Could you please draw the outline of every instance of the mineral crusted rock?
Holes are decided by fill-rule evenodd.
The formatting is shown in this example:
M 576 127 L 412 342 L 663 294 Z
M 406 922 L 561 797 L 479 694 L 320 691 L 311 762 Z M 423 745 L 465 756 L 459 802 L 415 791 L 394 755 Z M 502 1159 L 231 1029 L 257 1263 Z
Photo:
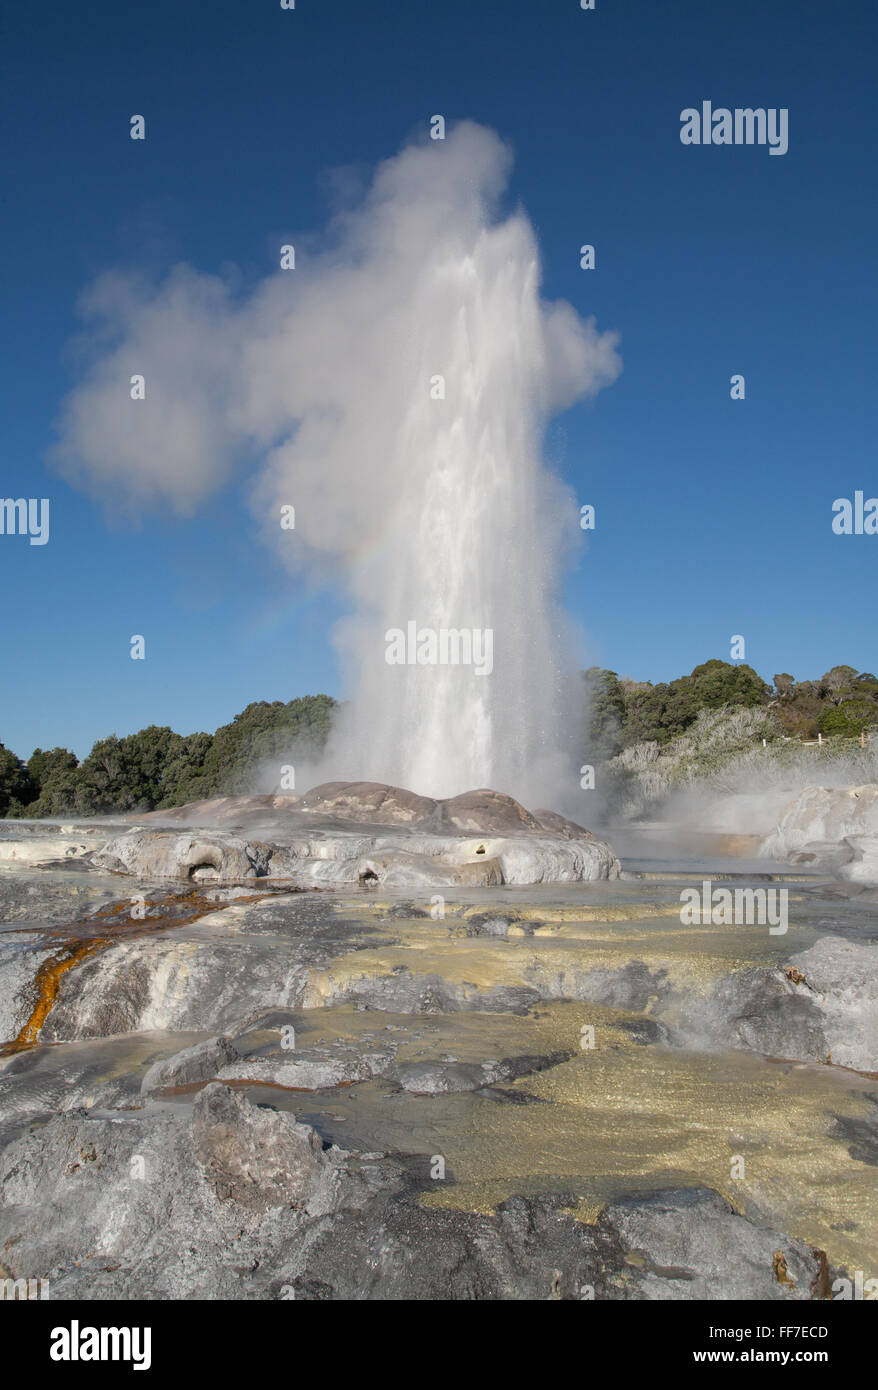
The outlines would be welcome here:
M 543 810 L 535 817 L 512 798 L 484 788 L 441 802 L 377 783 L 328 783 L 299 798 L 253 797 L 240 799 L 237 817 L 233 798 L 193 804 L 171 813 L 150 816 L 90 856 L 95 868 L 151 879 L 172 879 L 196 882 L 233 882 L 264 878 L 289 880 L 299 884 L 360 884 L 392 887 L 467 886 L 585 881 L 618 878 L 621 865 L 610 847 L 568 819 Z M 186 833 L 161 823 L 167 820 L 205 827 Z M 208 828 L 211 820 L 230 829 Z
M 145 1074 L 141 1087 L 142 1095 L 147 1096 L 162 1089 L 184 1086 L 214 1078 L 223 1067 L 237 1058 L 239 1054 L 229 1038 L 218 1036 L 183 1050 L 171 1057 L 153 1064 Z
M 845 849 L 841 849 L 834 860 L 827 855 L 825 845 L 846 846 L 848 861 L 838 869 L 841 877 L 868 885 L 878 884 L 878 784 L 865 784 L 842 788 L 808 787 L 782 807 L 775 829 L 763 840 L 759 853 L 767 857 L 781 859 L 800 854 L 814 854 L 816 866 L 836 869 Z

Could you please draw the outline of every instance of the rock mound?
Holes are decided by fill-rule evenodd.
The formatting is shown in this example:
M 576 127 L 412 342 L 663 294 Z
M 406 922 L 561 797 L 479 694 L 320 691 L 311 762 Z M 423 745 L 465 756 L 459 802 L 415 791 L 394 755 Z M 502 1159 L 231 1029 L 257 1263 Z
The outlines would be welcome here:
M 795 857 L 795 862 L 810 862 L 851 881 L 866 884 L 878 884 L 878 783 L 843 788 L 807 787 L 782 808 L 774 831 L 765 838 L 759 850 L 760 855 L 780 859 Z
M 522 831 L 539 831 L 545 827 L 512 797 L 488 788 L 477 789 L 446 799 L 427 798 L 401 788 L 373 782 L 329 782 L 313 788 L 299 800 L 298 810 L 361 823 L 392 826 L 408 826 L 415 829 L 434 831 L 458 831 L 462 833 L 518 833 Z
M 570 839 L 591 837 L 589 831 L 553 811 L 541 810 L 531 813 L 512 797 L 488 788 L 472 790 L 447 799 L 434 799 L 385 783 L 336 781 L 320 784 L 301 796 L 267 794 L 221 797 L 189 803 L 183 806 L 130 817 L 140 824 L 234 827 L 274 825 L 278 828 L 303 828 L 316 819 L 373 826 L 402 827 L 432 832 L 457 832 L 461 834 L 508 834 L 549 832 Z
M 338 782 L 321 783 L 299 799 L 299 809 L 312 813 L 355 822 L 382 825 L 421 827 L 435 813 L 436 801 L 405 789 L 374 782 Z
M 312 1127 L 297 1123 L 293 1115 L 252 1106 L 248 1098 L 215 1081 L 199 1092 L 192 1109 L 192 1136 L 195 1155 L 213 1192 L 221 1201 L 232 1202 L 257 1213 L 306 1199 L 325 1166 L 320 1138 Z
M 300 799 L 293 795 L 254 794 L 243 796 L 226 796 L 191 802 L 178 807 L 140 814 L 133 813 L 124 819 L 142 824 L 222 826 L 235 826 L 249 824 L 281 823 L 297 806 Z
M 442 801 L 424 797 L 405 789 L 374 782 L 332 782 L 317 786 L 300 798 L 272 796 L 218 798 L 139 818 L 138 824 L 89 857 L 91 866 L 145 878 L 229 883 L 262 878 L 289 880 L 300 886 L 321 883 L 354 883 L 392 887 L 479 886 L 584 881 L 619 877 L 620 865 L 612 850 L 583 827 L 551 811 L 530 812 L 510 796 L 483 787 Z

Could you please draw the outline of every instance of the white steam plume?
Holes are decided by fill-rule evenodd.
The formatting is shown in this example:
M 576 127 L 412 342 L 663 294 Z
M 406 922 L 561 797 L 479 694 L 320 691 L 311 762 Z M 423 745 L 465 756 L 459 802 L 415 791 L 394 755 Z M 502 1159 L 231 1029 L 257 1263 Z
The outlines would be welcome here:
M 549 416 L 612 381 L 620 370 L 615 334 L 599 333 L 567 304 L 541 301 L 535 236 L 526 215 L 495 216 L 509 174 L 510 152 L 492 131 L 464 122 L 445 140 L 411 147 L 379 166 L 361 206 L 334 221 L 331 250 L 297 259 L 297 269 L 273 273 L 242 303 L 223 282 L 181 266 L 158 289 L 117 273 L 100 278 L 83 300 L 98 357 L 65 406 L 56 461 L 64 473 L 114 509 L 154 507 L 188 515 L 241 468 L 253 469 L 252 504 L 291 570 L 308 568 L 344 586 L 353 613 L 335 633 L 353 706 L 333 739 L 326 775 L 389 781 L 435 796 L 490 784 L 532 802 L 549 796 L 562 761 L 561 656 L 564 627 L 556 602 L 560 556 L 577 525 L 577 503 L 541 463 L 541 440 Z M 414 621 L 419 628 L 493 630 L 493 670 L 482 677 L 465 665 L 387 665 L 385 633 Z M 137 372 L 146 377 L 146 400 L 131 402 L 128 379 Z M 280 529 L 280 508 L 295 506 L 296 530 Z M 431 380 L 444 377 L 445 399 L 432 399 Z

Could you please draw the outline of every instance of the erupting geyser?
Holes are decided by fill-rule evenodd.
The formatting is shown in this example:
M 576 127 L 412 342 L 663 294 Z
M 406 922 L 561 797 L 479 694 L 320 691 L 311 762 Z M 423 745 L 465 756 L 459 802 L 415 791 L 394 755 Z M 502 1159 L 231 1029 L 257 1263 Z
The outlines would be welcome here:
M 511 156 L 494 132 L 464 122 L 447 139 L 410 147 L 380 167 L 359 205 L 334 219 L 329 250 L 314 257 L 301 250 L 294 271 L 278 271 L 241 305 L 219 281 L 180 269 L 154 293 L 115 277 L 92 292 L 92 304 L 122 340 L 70 399 L 64 427 L 61 460 L 104 490 L 110 481 L 135 502 L 161 501 L 190 512 L 254 445 L 263 459 L 252 500 L 292 569 L 307 566 L 344 584 L 354 609 L 336 634 L 351 700 L 320 771 L 321 777 L 384 781 L 442 798 L 476 786 L 495 786 L 532 805 L 549 800 L 561 762 L 559 563 L 565 535 L 575 534 L 578 503 L 542 465 L 542 434 L 549 415 L 613 380 L 620 368 L 613 334 L 600 334 L 567 304 L 541 301 L 538 252 L 532 227 L 523 212 L 497 217 Z M 136 438 L 118 406 L 118 384 L 131 370 L 147 373 L 150 384 Z M 276 518 L 292 503 L 296 531 L 281 531 Z M 405 638 L 404 656 L 394 658 L 395 632 Z

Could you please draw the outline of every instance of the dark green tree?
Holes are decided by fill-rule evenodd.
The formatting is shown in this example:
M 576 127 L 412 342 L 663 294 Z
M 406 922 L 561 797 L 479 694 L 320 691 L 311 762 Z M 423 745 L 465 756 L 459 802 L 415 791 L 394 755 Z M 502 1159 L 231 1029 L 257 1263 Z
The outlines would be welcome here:
M 680 735 L 696 721 L 700 709 L 717 709 L 730 706 L 750 707 L 767 703 L 771 690 L 749 665 L 735 665 L 715 658 L 694 668 L 691 675 L 679 678 L 667 684 L 631 689 L 626 700 L 626 715 L 622 735 L 625 746 L 644 741 L 656 741 L 662 744 Z
M 27 803 L 33 799 L 34 787 L 25 764 L 13 753 L 0 743 L 0 815 L 21 815 Z
M 753 707 L 766 703 L 771 693 L 770 689 L 753 668 L 746 664 L 734 665 L 717 659 L 713 659 L 695 667 L 690 677 L 692 697 L 699 707 L 718 709 L 725 706 Z
M 818 721 L 818 728 L 826 736 L 856 737 L 876 721 L 876 707 L 867 701 L 849 700 L 838 706 L 832 706 L 824 710 Z
M 52 750 L 35 749 L 27 765 L 37 798 L 26 807 L 27 817 L 38 817 L 62 814 L 75 808 L 78 761 L 75 754 L 66 749 L 57 747 Z
M 181 804 L 185 801 L 252 792 L 261 773 L 261 782 L 272 783 L 271 768 L 277 768 L 276 782 L 280 784 L 281 768 L 286 762 L 295 765 L 296 757 L 319 754 L 324 748 L 336 702 L 326 695 L 304 696 L 286 703 L 280 701 L 251 703 L 228 724 L 218 728 L 205 752 L 201 768 L 181 780 L 167 805 Z
M 622 727 L 626 713 L 625 695 L 615 672 L 591 666 L 585 673 L 587 722 L 586 737 L 586 753 L 597 763 L 613 757 L 622 748 Z
M 840 705 L 843 701 L 856 693 L 857 672 L 855 668 L 843 665 L 834 667 L 822 677 L 821 686 L 825 689 L 827 698 L 836 706 Z
M 120 740 L 115 734 L 96 742 L 88 756 L 78 768 L 73 808 L 81 814 L 105 814 L 113 811 L 152 810 L 162 798 L 162 776 L 165 765 L 183 740 L 168 727 L 150 726 Z
M 162 771 L 160 807 L 173 807 L 198 798 L 199 779 L 203 775 L 205 759 L 213 743 L 213 737 L 210 733 L 198 732 L 181 738 L 171 751 Z

